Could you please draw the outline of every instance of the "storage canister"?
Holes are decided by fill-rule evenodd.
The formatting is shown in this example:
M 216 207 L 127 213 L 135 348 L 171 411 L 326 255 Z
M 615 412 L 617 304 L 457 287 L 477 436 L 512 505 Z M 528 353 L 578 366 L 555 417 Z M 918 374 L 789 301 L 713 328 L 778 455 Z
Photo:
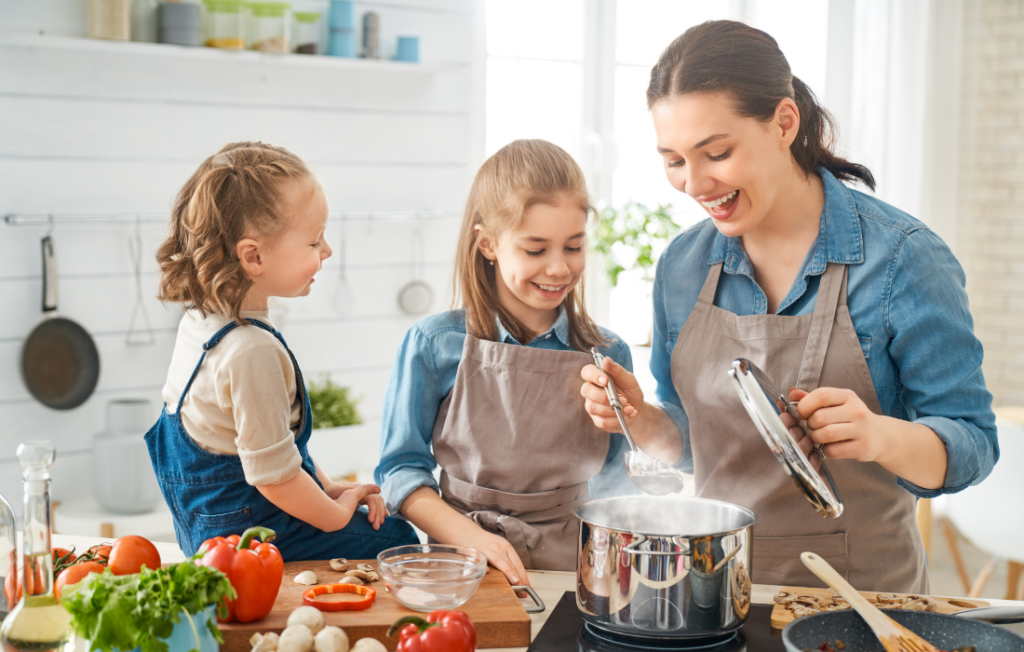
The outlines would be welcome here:
M 233 49 L 245 49 L 243 0 L 205 0 L 204 42 L 207 47 Z
M 290 51 L 288 35 L 289 31 L 288 16 L 290 8 L 289 3 L 277 2 L 253 2 L 248 5 L 250 15 L 246 33 L 250 49 L 265 52 L 275 52 L 286 53 Z
M 88 34 L 89 38 L 130 41 L 131 9 L 131 0 L 89 0 L 87 7 L 88 27 Z
M 294 45 L 294 53 L 318 55 L 321 51 L 322 29 L 321 13 L 312 12 L 294 12 L 292 38 Z
M 327 54 L 331 56 L 354 58 L 356 54 L 355 15 L 354 1 L 350 0 L 331 0 L 328 20 L 329 32 L 329 42 Z
M 158 21 L 158 43 L 192 46 L 198 46 L 201 42 L 201 8 L 195 4 L 184 2 L 163 2 L 158 7 L 157 15 Z

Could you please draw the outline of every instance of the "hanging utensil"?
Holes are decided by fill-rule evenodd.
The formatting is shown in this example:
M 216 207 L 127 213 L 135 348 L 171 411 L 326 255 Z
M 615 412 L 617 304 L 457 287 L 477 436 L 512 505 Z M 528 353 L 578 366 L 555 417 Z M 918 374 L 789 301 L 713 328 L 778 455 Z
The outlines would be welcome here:
M 808 458 L 799 447 L 780 418 L 779 404 L 799 423 L 809 437 L 809 430 L 785 395 L 778 391 L 764 373 L 747 359 L 734 360 L 728 372 L 741 402 L 760 433 L 786 472 L 822 517 L 838 518 L 843 513 L 843 504 L 822 452 L 818 449 L 821 473 L 815 471 Z
M 78 407 L 90 397 L 97 385 L 100 371 L 99 355 L 95 343 L 87 331 L 75 321 L 57 315 L 57 271 L 53 240 L 49 233 L 42 239 L 43 277 L 43 320 L 29 333 L 22 347 L 21 362 L 22 378 L 28 390 L 36 400 L 48 407 L 59 410 L 68 410 Z
M 347 276 L 347 246 L 345 217 L 343 216 L 341 222 L 341 232 L 339 245 L 337 250 L 337 254 L 339 261 L 339 274 L 333 300 L 333 306 L 335 311 L 341 314 L 348 313 L 352 307 L 352 297 L 351 288 Z
M 623 414 L 623 408 L 613 381 L 609 375 L 605 390 L 608 399 L 615 412 L 623 434 L 632 450 L 624 454 L 624 465 L 631 482 L 643 493 L 654 496 L 679 493 L 684 489 L 685 476 L 682 472 L 643 452 L 635 444 Z M 590 348 L 595 364 L 599 370 L 603 370 L 603 361 L 605 357 L 595 348 Z
M 425 314 L 429 311 L 432 302 L 433 292 L 431 286 L 422 280 L 422 264 L 423 256 L 421 235 L 417 215 L 415 228 L 412 235 L 411 248 L 411 253 L 413 272 L 413 280 L 407 283 L 398 292 L 398 306 L 403 313 L 410 316 L 417 316 Z
M 126 346 L 143 346 L 155 344 L 155 337 L 145 305 L 143 297 L 141 266 L 143 247 L 141 232 L 140 220 L 136 219 L 135 235 L 128 240 L 129 250 L 133 265 L 136 295 L 134 305 L 125 339 Z M 141 316 L 146 331 L 137 333 L 135 329 L 137 319 Z

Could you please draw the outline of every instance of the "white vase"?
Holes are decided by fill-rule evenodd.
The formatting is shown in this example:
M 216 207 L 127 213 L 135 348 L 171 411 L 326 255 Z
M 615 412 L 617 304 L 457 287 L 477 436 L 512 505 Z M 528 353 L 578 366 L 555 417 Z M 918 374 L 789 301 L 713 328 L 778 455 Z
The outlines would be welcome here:
M 139 514 L 151 511 L 162 498 L 151 463 L 144 437 L 145 432 L 152 426 L 154 420 L 150 401 L 142 399 L 111 400 L 107 406 L 106 431 L 96 434 L 93 440 L 93 473 L 94 495 L 101 506 L 108 511 L 119 514 Z

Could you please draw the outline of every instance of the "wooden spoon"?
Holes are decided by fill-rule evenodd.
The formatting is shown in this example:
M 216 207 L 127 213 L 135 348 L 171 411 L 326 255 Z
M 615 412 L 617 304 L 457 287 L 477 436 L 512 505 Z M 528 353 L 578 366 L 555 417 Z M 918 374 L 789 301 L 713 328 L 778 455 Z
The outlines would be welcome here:
M 829 564 L 819 556 L 811 552 L 803 552 L 800 561 L 831 588 L 842 596 L 861 616 L 878 638 L 887 652 L 939 652 L 936 648 L 918 635 L 893 620 L 872 604 L 858 592 Z

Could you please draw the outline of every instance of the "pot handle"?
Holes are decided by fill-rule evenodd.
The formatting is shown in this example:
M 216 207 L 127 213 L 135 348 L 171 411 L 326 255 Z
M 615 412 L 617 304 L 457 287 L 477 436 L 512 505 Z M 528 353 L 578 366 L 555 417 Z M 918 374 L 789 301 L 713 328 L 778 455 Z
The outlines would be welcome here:
M 522 591 L 526 592 L 535 604 L 528 607 L 524 606 L 526 613 L 543 613 L 546 609 L 546 605 L 532 587 L 523 585 L 515 585 L 510 588 L 517 592 Z
M 678 536 L 672 538 L 673 542 L 683 550 L 677 551 L 661 551 L 637 550 L 636 547 L 647 540 L 646 535 L 639 535 L 621 551 L 624 553 L 630 555 L 672 556 L 690 556 L 689 543 Z

